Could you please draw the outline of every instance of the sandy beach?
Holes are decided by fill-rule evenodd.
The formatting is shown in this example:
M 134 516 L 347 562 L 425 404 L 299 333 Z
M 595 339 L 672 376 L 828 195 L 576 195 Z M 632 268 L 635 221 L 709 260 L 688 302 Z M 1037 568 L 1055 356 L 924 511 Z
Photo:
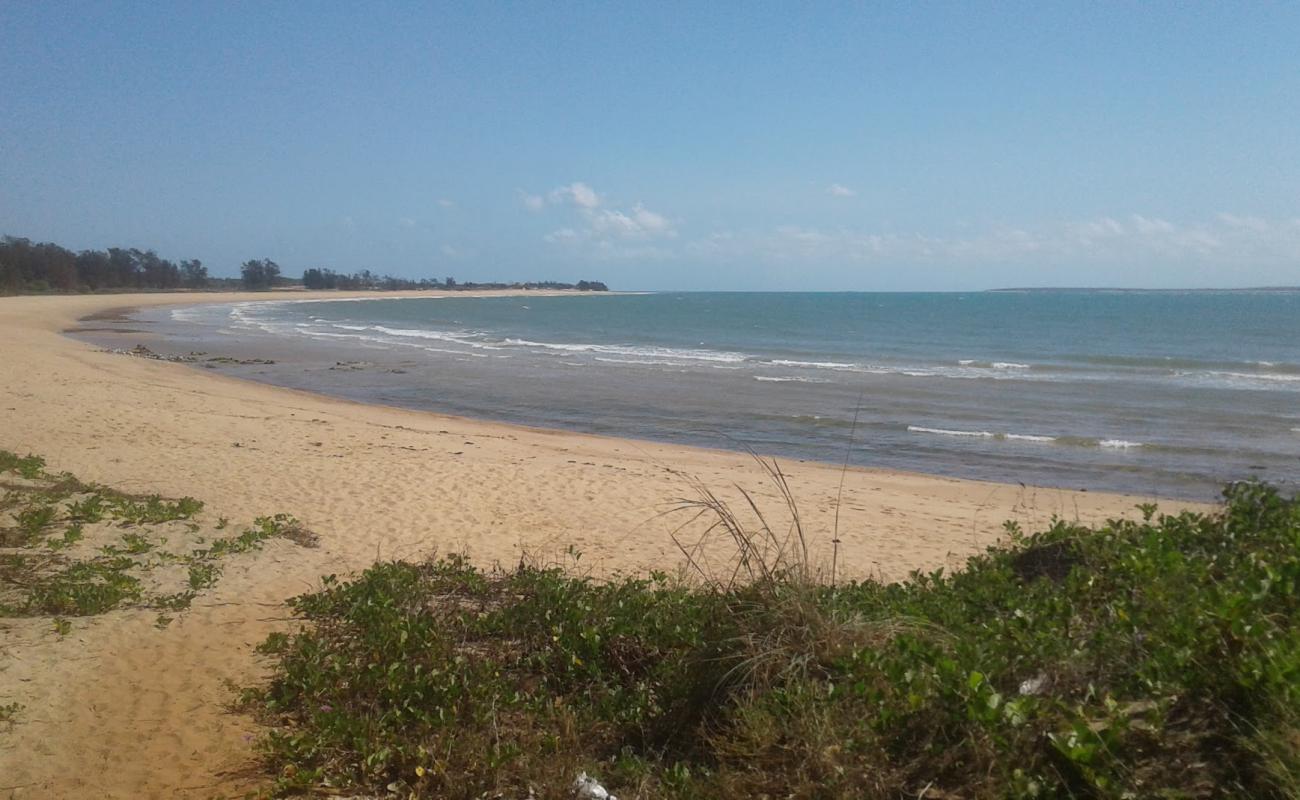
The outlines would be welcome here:
M 264 293 L 0 297 L 0 448 L 45 456 L 51 468 L 128 491 L 198 497 L 210 513 L 244 521 L 276 511 L 294 514 L 321 537 L 318 550 L 274 546 L 238 565 L 178 623 L 159 631 L 149 615 L 127 611 L 79 621 L 71 635 L 59 638 L 30 620 L 0 620 L 0 701 L 9 696 L 29 708 L 22 722 L 0 738 L 0 797 L 200 797 L 236 793 L 254 784 L 251 720 L 225 710 L 232 696 L 226 682 L 246 682 L 259 674 L 253 646 L 285 619 L 284 599 L 314 587 L 323 573 L 349 574 L 375 561 L 464 551 L 478 564 L 512 566 L 525 557 L 559 560 L 570 547 L 581 552 L 580 568 L 596 575 L 680 567 L 682 558 L 672 540 L 674 500 L 691 495 L 687 475 L 730 497 L 743 486 L 779 519 L 778 497 L 751 458 L 742 454 L 507 425 L 355 403 L 248 382 L 185 366 L 110 353 L 62 334 L 84 318 L 122 308 L 265 299 Z M 782 462 L 819 564 L 828 563 L 838 494 L 840 576 L 898 579 L 915 569 L 953 568 L 1000 537 L 1005 519 L 1034 530 L 1057 516 L 1088 521 L 1133 514 L 1142 497 L 1004 485 L 814 463 Z M 146 331 L 122 339 L 125 347 L 150 341 Z

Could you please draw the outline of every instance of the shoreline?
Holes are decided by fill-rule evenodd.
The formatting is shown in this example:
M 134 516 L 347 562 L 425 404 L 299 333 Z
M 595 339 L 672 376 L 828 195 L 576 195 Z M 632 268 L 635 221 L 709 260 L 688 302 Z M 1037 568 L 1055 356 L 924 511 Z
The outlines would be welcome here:
M 84 322 L 103 321 L 135 322 L 131 314 L 146 308 L 231 303 L 235 302 L 342 301 L 442 297 L 568 296 L 578 293 L 559 290 L 499 290 L 440 292 L 435 290 L 414 290 L 390 292 L 325 290 L 282 292 L 290 297 L 279 297 L 267 292 L 164 293 L 80 295 L 35 295 L 0 298 L 0 334 L 7 334 L 18 345 L 12 323 L 30 324 L 38 318 L 37 330 L 57 335 L 54 351 L 73 351 L 123 361 L 120 355 L 100 352 L 92 343 L 71 337 Z M 690 455 L 711 460 L 750 461 L 744 452 L 703 446 L 615 436 L 486 419 L 350 399 L 314 391 L 281 386 L 232 375 L 205 373 L 182 364 L 161 364 L 168 369 L 178 366 L 196 382 L 219 384 L 228 388 L 245 387 L 252 396 L 240 399 L 265 401 L 267 394 L 349 408 L 364 416 L 367 410 L 455 423 L 482 429 L 497 429 L 496 435 L 524 434 L 552 440 L 563 437 L 654 453 L 656 457 L 675 454 Z M 1009 490 L 1135 503 L 1154 499 L 1147 495 L 1092 491 L 961 478 L 902 469 L 848 465 L 847 474 L 887 481 L 895 479 L 963 487 L 973 491 L 999 493 Z M 843 464 L 810 459 L 783 459 L 786 468 L 796 472 L 795 464 L 812 471 L 832 470 L 838 476 Z M 12 305 L 50 305 L 55 314 L 38 314 L 35 309 L 20 309 L 16 320 L 7 313 Z M 1172 507 L 1203 507 L 1213 504 L 1173 498 L 1153 498 Z M 135 333 L 150 334 L 148 330 L 109 328 L 104 333 Z M 1087 503 L 1115 508 L 1113 502 Z M 1092 517 L 1081 510 L 1080 520 Z M 139 363 L 148 359 L 128 359 Z
M 808 381 L 833 385 L 814 388 L 799 400 L 789 391 L 735 381 L 727 386 L 712 377 L 695 381 L 686 391 L 698 391 L 700 399 L 733 391 L 736 414 L 722 418 L 702 399 L 699 419 L 676 411 L 678 397 L 642 375 L 621 376 L 615 371 L 567 371 L 564 375 L 540 374 L 527 348 L 507 357 L 515 362 L 477 362 L 459 357 L 428 365 L 408 354 L 422 339 L 380 344 L 378 353 L 369 335 L 357 335 L 358 343 L 332 332 L 307 337 L 219 329 L 210 314 L 184 312 L 197 326 L 170 321 L 166 313 L 125 307 L 89 314 L 63 332 L 102 348 L 127 349 L 146 340 L 151 350 L 168 359 L 260 384 L 364 404 L 546 432 L 588 435 L 609 441 L 669 444 L 714 452 L 746 453 L 744 442 L 764 442 L 761 449 L 785 462 L 844 467 L 846 421 L 835 417 L 835 402 L 852 407 L 853 397 L 835 394 L 836 380 L 769 377 L 775 366 L 805 362 L 763 361 L 763 356 L 743 355 L 757 381 Z M 1024 476 L 1035 475 L 1038 490 L 1120 494 L 1157 502 L 1216 503 L 1225 481 L 1243 476 L 1245 454 L 1237 461 L 1209 460 L 1185 436 L 1171 445 L 1149 430 L 1125 430 L 1124 420 L 1103 419 L 1073 428 L 1038 418 L 1024 428 L 988 428 L 979 419 L 942 418 L 925 406 L 914 417 L 903 400 L 914 392 L 959 391 L 952 381 L 908 386 L 897 370 L 885 377 L 893 382 L 861 389 L 880 396 L 876 418 L 863 427 L 863 442 L 854 443 L 848 469 L 931 478 L 966 480 L 983 485 L 1016 486 L 1031 482 Z M 323 296 L 244 296 L 239 304 L 378 301 L 411 296 L 410 292 L 376 296 L 374 291 Z M 1029 411 L 1046 407 L 1055 382 L 1024 384 L 1025 391 L 1014 390 Z M 982 437 L 1008 443 L 1005 447 L 978 450 L 949 445 L 967 440 L 946 438 L 936 445 L 914 434 Z M 234 311 L 242 321 L 245 311 L 255 319 L 307 319 L 289 308 Z M 547 344 L 544 331 L 511 334 L 504 344 L 528 344 L 551 349 L 572 347 Z M 961 388 L 964 403 L 1001 402 L 985 396 L 993 392 L 976 385 L 974 395 Z M 389 312 L 355 310 L 333 312 L 343 317 L 382 318 Z M 555 380 L 584 387 L 580 393 L 541 389 Z M 332 369 L 376 371 L 368 382 L 361 376 L 339 376 Z M 1139 451 L 1135 459 L 1107 457 L 1107 450 Z M 538 295 L 536 292 L 477 293 L 497 297 Z M 842 423 L 843 429 L 805 420 L 825 418 Z M 682 396 L 683 408 L 694 407 L 692 396 Z M 462 368 L 450 361 L 467 361 L 478 366 Z M 608 398 L 609 408 L 587 397 Z M 204 303 L 184 303 L 183 307 L 202 308 Z M 416 334 L 379 328 L 383 333 Z M 503 364 L 520 365 L 512 374 Z
M 620 435 L 464 413 L 350 397 L 317 389 L 298 387 L 275 381 L 221 372 L 220 377 L 301 395 L 354 405 L 360 408 L 377 408 L 431 415 L 437 418 L 505 427 L 542 435 L 567 435 L 589 437 L 606 442 L 630 445 L 679 447 L 716 454 L 747 456 L 748 450 L 743 447 L 728 448 L 648 436 Z M 1142 501 L 1189 505 L 1214 504 L 1204 498 L 1116 492 L 1101 488 L 1070 488 L 1066 486 L 1036 485 L 895 467 L 863 465 L 813 457 L 778 456 L 765 452 L 759 454 L 789 464 L 806 464 L 858 473 L 963 482 L 992 488 L 1017 486 L 1036 491 L 1120 496 Z M 442 292 L 434 290 L 408 290 L 378 293 L 372 290 L 340 291 L 325 290 L 312 293 L 323 297 L 285 299 L 266 297 L 266 293 L 239 293 L 248 296 L 234 301 L 228 299 L 178 304 L 182 308 L 194 305 L 214 305 L 232 302 L 340 302 L 419 298 L 577 296 L 600 297 L 640 293 L 626 292 L 580 293 L 569 290 L 497 290 Z M 148 325 L 153 321 L 136 319 L 133 315 L 143 310 L 173 304 L 160 302 L 100 309 L 77 319 L 76 323 L 99 322 Z M 151 336 L 149 329 L 108 327 L 96 328 L 63 328 L 61 333 L 84 344 L 100 345 L 119 334 Z M 73 337 L 77 333 L 101 334 L 98 341 Z M 198 363 L 183 362 L 178 364 L 197 371 Z M 295 290 L 284 294 L 303 294 Z M 156 337 L 167 342 L 164 334 Z M 265 354 L 278 357 L 273 351 Z

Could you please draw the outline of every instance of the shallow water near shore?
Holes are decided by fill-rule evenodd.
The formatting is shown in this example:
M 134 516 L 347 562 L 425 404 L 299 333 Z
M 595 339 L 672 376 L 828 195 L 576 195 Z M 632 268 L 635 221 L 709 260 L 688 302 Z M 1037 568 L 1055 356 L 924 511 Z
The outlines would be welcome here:
M 261 381 L 358 400 L 540 426 L 725 448 L 748 448 L 787 457 L 853 464 L 1033 485 L 1120 491 L 1155 497 L 1212 499 L 1225 481 L 1259 477 L 1292 488 L 1300 481 L 1300 292 L 1070 292 L 949 294 L 667 293 L 645 295 L 275 301 L 147 310 L 133 316 L 150 331 L 149 346 L 162 353 L 202 352 L 193 363 Z M 275 364 L 238 364 L 218 359 L 272 359 Z M 134 340 L 115 334 L 113 347 Z M 81 334 L 104 343 L 103 333 Z

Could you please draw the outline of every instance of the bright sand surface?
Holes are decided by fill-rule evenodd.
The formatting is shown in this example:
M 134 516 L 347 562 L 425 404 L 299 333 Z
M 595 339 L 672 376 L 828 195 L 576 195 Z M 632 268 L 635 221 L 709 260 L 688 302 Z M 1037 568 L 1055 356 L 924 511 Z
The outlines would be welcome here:
M 268 295 L 231 293 L 0 298 L 0 448 L 45 456 L 50 468 L 127 491 L 194 496 L 207 502 L 206 513 L 244 524 L 260 514 L 291 512 L 322 537 L 318 550 L 275 542 L 264 551 L 232 561 L 219 584 L 165 630 L 154 627 L 154 612 L 122 611 L 76 621 L 69 636 L 56 636 L 46 620 L 0 619 L 0 701 L 26 705 L 17 725 L 0 733 L 0 797 L 206 797 L 243 791 L 259 781 L 250 740 L 257 730 L 252 720 L 224 708 L 234 696 L 225 682 L 246 684 L 262 674 L 252 648 L 269 632 L 285 625 L 284 599 L 315 587 L 321 574 L 349 574 L 376 560 L 463 551 L 479 564 L 513 566 L 524 555 L 558 560 L 571 545 L 583 553 L 578 567 L 595 575 L 676 568 L 684 562 L 670 535 L 677 523 L 661 514 L 692 493 L 685 474 L 734 499 L 736 484 L 750 490 L 785 530 L 778 496 L 751 458 L 743 454 L 522 427 L 356 403 L 249 382 L 182 365 L 107 353 L 61 334 L 83 317 L 117 308 L 267 299 Z M 1145 498 L 1003 485 L 813 463 L 782 462 L 818 564 L 827 565 L 841 479 L 839 575 L 897 579 L 918 568 L 954 567 L 1000 537 L 1003 520 L 1014 519 L 1029 531 L 1046 525 L 1053 515 L 1089 521 L 1130 514 Z M 151 340 L 144 333 L 123 339 L 124 348 Z M 345 296 L 299 292 L 293 298 Z

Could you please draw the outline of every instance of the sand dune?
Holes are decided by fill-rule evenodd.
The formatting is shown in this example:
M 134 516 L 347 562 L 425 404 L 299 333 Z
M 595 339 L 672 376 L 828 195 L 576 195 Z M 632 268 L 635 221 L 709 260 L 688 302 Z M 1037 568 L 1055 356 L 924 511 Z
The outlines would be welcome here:
M 22 723 L 0 738 L 0 789 L 15 797 L 205 797 L 249 786 L 252 723 L 220 706 L 231 698 L 224 681 L 244 682 L 258 675 L 252 646 L 284 618 L 283 599 L 311 588 L 321 574 L 358 571 L 376 558 L 413 558 L 464 550 L 478 563 L 513 565 L 525 554 L 558 558 L 571 546 L 584 553 L 580 565 L 598 574 L 675 567 L 682 560 L 669 534 L 673 520 L 659 515 L 690 490 L 680 472 L 721 490 L 739 484 L 775 510 L 776 496 L 753 461 L 741 454 L 504 425 L 354 403 L 247 382 L 179 365 L 104 353 L 60 334 L 83 317 L 125 306 L 256 299 L 266 295 L 0 297 L 0 448 L 44 455 L 52 468 L 124 489 L 202 498 L 211 512 L 239 520 L 278 511 L 295 514 L 322 537 L 317 551 L 275 546 L 241 561 L 195 609 L 165 631 L 154 628 L 151 615 L 122 611 L 79 623 L 63 640 L 48 633 L 48 621 L 0 620 L 0 702 L 11 696 L 29 707 Z M 1144 498 L 1010 486 L 854 468 L 846 474 L 840 518 L 840 574 L 901 578 L 910 570 L 952 566 L 997 539 L 1006 518 L 1032 529 L 1056 515 L 1092 520 L 1127 514 Z M 841 470 L 831 464 L 783 463 L 812 535 L 815 559 L 826 562 Z

